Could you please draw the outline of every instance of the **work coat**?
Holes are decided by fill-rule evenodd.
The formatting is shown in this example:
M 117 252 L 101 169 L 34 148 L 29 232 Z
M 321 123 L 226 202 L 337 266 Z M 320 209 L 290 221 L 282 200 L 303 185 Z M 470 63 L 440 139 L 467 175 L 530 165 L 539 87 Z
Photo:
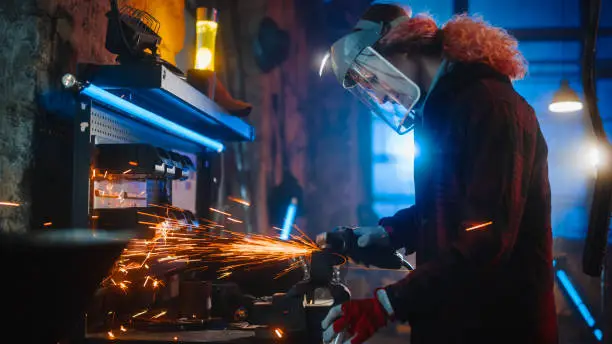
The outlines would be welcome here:
M 456 64 L 438 82 L 429 97 L 415 128 L 415 205 L 379 222 L 389 231 L 396 248 L 405 247 L 408 253 L 416 252 L 417 268 L 404 279 L 386 288 L 397 318 L 412 325 L 412 343 L 534 343 L 545 344 L 557 342 L 556 314 L 553 296 L 553 286 L 550 188 L 547 163 L 547 146 L 533 109 L 514 89 L 510 79 L 483 64 Z

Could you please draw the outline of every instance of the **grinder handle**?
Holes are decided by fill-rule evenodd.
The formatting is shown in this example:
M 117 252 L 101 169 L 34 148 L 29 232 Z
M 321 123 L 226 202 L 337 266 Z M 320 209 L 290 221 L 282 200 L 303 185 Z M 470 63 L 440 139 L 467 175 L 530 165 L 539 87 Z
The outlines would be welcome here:
M 412 266 L 404 259 L 399 259 L 403 256 L 390 247 L 379 247 L 375 246 L 367 247 L 360 247 L 358 244 L 358 237 L 354 233 L 352 228 L 344 227 L 332 232 L 323 233 L 317 237 L 317 244 L 328 251 L 337 253 L 349 257 L 357 263 L 368 265 L 373 265 L 381 268 L 396 269 L 400 269 L 402 266 L 412 270 Z

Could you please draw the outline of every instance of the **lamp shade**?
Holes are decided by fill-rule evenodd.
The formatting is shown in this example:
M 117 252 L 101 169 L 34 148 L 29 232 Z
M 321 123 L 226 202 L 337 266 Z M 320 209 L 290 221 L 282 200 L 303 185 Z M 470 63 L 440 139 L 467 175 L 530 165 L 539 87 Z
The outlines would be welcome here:
M 569 86 L 569 81 L 564 79 L 561 83 L 559 90 L 554 94 L 552 101 L 549 106 L 549 111 L 557 113 L 565 113 L 579 111 L 583 109 L 583 104 L 580 98 L 576 92 Z

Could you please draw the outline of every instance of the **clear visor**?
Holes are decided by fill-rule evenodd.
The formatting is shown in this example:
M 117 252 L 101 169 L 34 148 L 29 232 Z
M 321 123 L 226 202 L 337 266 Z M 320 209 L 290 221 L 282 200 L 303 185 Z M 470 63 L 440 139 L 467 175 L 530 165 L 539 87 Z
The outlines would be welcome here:
M 359 55 L 348 70 L 343 86 L 370 108 L 372 112 L 382 119 L 395 131 L 401 135 L 409 132 L 414 126 L 415 115 L 413 109 L 421 95 L 419 87 L 371 47 L 367 47 Z

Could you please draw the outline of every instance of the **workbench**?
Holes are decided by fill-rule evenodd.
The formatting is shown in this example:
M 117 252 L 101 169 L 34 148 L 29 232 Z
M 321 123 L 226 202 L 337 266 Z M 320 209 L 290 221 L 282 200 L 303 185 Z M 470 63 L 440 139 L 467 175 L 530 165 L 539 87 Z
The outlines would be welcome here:
M 101 333 L 91 334 L 87 336 L 87 342 L 92 344 L 121 342 L 137 344 L 152 343 L 207 343 L 232 344 L 255 343 L 271 343 L 263 338 L 256 338 L 256 332 L 253 330 L 213 330 L 191 331 L 163 332 L 155 332 L 132 330 L 127 331 L 129 332 L 117 334 L 114 340 L 109 339 L 107 333 Z

